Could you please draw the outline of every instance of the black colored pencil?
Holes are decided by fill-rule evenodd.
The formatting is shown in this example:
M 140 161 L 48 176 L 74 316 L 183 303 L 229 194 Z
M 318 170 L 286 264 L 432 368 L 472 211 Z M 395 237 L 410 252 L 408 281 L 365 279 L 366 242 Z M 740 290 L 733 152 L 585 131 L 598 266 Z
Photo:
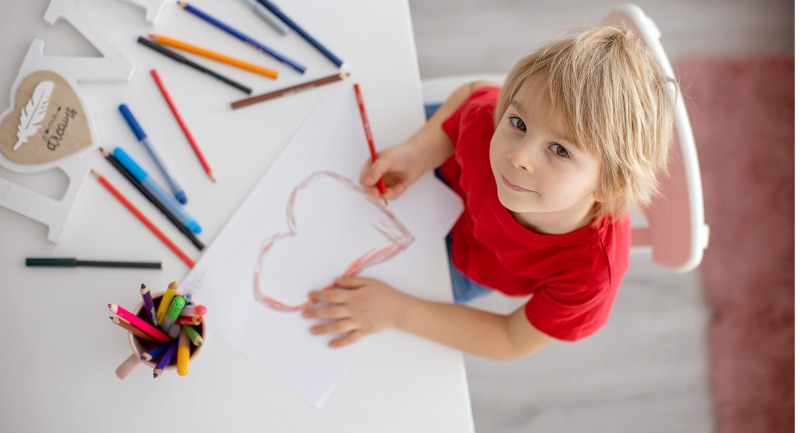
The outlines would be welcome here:
M 205 246 L 194 234 L 194 233 L 183 224 L 180 221 L 172 212 L 147 189 L 141 183 L 137 181 L 129 171 L 114 157 L 112 153 L 100 148 L 101 152 L 107 161 L 113 166 L 141 193 L 169 219 L 171 223 L 179 229 L 192 243 L 197 249 L 202 251 Z
M 252 94 L 252 89 L 192 61 L 182 55 L 146 38 L 139 36 L 137 42 L 162 54 L 176 61 L 187 65 L 197 70 L 212 76 L 248 94 Z
M 80 260 L 73 258 L 26 258 L 26 267 L 79 267 L 79 266 L 94 267 L 127 268 L 148 269 L 161 269 L 161 262 L 141 262 L 119 261 Z

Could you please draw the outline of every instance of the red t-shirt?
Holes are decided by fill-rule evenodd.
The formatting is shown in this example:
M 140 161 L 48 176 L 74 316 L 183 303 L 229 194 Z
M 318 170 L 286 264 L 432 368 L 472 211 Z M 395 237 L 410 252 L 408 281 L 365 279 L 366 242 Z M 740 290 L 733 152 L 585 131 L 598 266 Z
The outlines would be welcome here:
M 512 296 L 532 296 L 525 306 L 526 317 L 536 329 L 560 340 L 576 341 L 593 333 L 606 322 L 621 281 L 629 265 L 630 237 L 630 223 L 627 217 L 613 223 L 604 223 L 598 229 L 590 225 L 566 234 L 550 235 L 536 233 L 519 224 L 499 200 L 489 158 L 489 146 L 494 130 L 493 114 L 499 94 L 499 88 L 483 88 L 476 91 L 441 125 L 454 144 L 455 154 L 440 167 L 441 176 L 464 201 L 465 209 L 452 230 L 452 260 L 457 269 L 477 283 Z

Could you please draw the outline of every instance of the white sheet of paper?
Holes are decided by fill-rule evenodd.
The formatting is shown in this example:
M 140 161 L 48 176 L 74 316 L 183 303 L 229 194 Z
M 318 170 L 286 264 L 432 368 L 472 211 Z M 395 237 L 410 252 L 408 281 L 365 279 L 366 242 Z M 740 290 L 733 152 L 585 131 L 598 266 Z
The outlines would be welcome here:
M 365 274 L 388 282 L 400 290 L 414 282 L 414 270 L 422 267 L 435 252 L 415 247 L 442 241 L 462 210 L 461 201 L 453 192 L 431 175 L 424 176 L 401 197 L 386 207 L 378 200 L 367 198 L 356 186 L 361 168 L 369 156 L 368 146 L 354 100 L 350 108 L 332 99 L 326 99 L 316 108 L 184 280 L 179 290 L 192 293 L 195 301 L 208 307 L 206 319 L 209 329 L 270 372 L 314 406 L 319 407 L 354 361 L 365 341 L 338 350 L 327 347 L 330 337 L 310 336 L 309 329 L 314 322 L 302 318 L 298 311 L 279 311 L 260 301 L 259 293 L 290 306 L 297 306 L 307 300 L 307 291 L 322 289 L 366 256 L 382 262 L 357 265 Z

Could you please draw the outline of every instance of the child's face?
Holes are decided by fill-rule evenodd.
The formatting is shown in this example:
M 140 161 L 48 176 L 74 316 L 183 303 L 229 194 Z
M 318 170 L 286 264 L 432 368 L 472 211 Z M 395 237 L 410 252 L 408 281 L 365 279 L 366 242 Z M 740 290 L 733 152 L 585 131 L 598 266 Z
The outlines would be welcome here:
M 532 77 L 520 90 L 505 112 L 492 138 L 490 149 L 490 162 L 496 182 L 500 202 L 520 220 L 534 227 L 545 227 L 554 223 L 569 221 L 585 225 L 590 219 L 590 212 L 596 200 L 595 193 L 598 184 L 600 167 L 598 159 L 590 154 L 580 151 L 576 145 L 561 138 L 560 125 L 565 121 L 552 108 L 544 86 L 539 84 L 541 78 Z

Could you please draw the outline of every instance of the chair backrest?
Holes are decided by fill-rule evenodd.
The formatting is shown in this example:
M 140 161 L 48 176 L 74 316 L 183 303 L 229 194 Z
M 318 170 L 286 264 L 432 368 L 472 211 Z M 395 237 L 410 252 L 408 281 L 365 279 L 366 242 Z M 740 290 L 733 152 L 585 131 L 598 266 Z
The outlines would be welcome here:
M 709 229 L 704 219 L 703 199 L 699 165 L 692 131 L 682 96 L 671 86 L 675 100 L 674 113 L 676 127 L 675 142 L 672 146 L 667 173 L 660 178 L 661 194 L 654 199 L 649 207 L 639 210 L 632 215 L 632 245 L 634 250 L 645 250 L 651 252 L 651 260 L 658 265 L 677 272 L 687 272 L 697 267 L 702 260 L 703 252 L 708 245 Z M 675 74 L 659 40 L 661 35 L 652 20 L 635 5 L 626 4 L 616 7 L 602 23 L 632 29 L 652 53 L 666 75 L 675 79 Z M 479 74 L 447 77 L 423 80 L 422 85 L 426 110 L 440 104 L 451 92 L 464 83 L 477 80 L 484 80 L 503 83 L 505 76 L 496 74 Z
M 705 222 L 700 171 L 692 129 L 682 95 L 671 85 L 674 98 L 675 139 L 670 156 L 668 172 L 659 179 L 662 194 L 655 198 L 650 206 L 641 210 L 647 226 L 634 225 L 632 229 L 632 243 L 634 248 L 647 248 L 651 250 L 651 258 L 656 264 L 675 271 L 684 272 L 694 269 L 700 263 L 709 238 L 709 227 Z M 630 4 L 617 6 L 602 23 L 627 28 L 636 32 L 643 43 L 647 46 L 666 75 L 674 79 L 675 74 L 660 42 L 660 32 L 653 21 L 637 6 Z

